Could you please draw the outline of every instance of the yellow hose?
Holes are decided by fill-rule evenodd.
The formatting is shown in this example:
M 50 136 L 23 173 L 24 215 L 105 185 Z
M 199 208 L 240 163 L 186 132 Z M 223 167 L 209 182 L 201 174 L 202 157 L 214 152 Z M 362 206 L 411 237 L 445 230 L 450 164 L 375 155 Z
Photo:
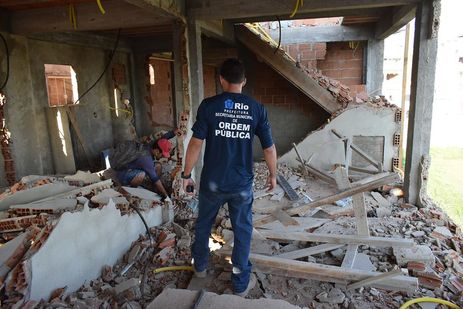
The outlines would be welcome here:
M 164 267 L 155 269 L 153 271 L 155 274 L 158 273 L 166 271 L 194 271 L 193 267 L 191 266 L 172 266 L 168 267 Z
M 436 298 L 426 297 L 421 297 L 423 298 L 418 298 L 410 300 L 404 303 L 399 309 L 405 309 L 409 307 L 410 305 L 422 302 L 429 302 L 436 303 L 448 306 L 450 308 L 457 309 L 461 309 L 458 306 L 448 301 Z
M 101 13 L 104 14 L 105 14 L 105 11 L 101 3 L 101 0 L 96 0 L 98 6 Z

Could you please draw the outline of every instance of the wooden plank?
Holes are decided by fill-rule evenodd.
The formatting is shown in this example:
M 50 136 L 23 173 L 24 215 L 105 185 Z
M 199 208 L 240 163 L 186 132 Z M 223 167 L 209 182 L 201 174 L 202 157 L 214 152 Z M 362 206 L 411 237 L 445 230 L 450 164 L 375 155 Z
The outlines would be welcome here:
M 382 171 L 381 166 L 382 165 L 373 158 L 362 150 L 357 146 L 355 144 L 351 143 L 350 146 L 353 151 L 354 151 L 367 161 L 373 165 L 381 171 Z M 343 136 L 334 129 L 332 129 L 331 132 L 339 138 L 342 139 L 344 139 L 347 138 Z
M 362 280 L 359 281 L 355 283 L 348 285 L 346 289 L 349 291 L 350 290 L 354 290 L 361 287 L 368 286 L 369 286 L 379 281 L 392 278 L 397 276 L 402 275 L 402 271 L 399 269 L 398 269 L 385 273 L 379 274 L 369 278 Z
M 374 37 L 374 32 L 371 26 L 349 26 L 338 25 L 334 26 L 326 26 L 304 27 L 282 27 L 281 32 L 281 44 L 285 45 L 288 44 L 313 43 L 317 43 L 355 41 L 365 41 Z M 271 37 L 276 41 L 278 41 L 279 35 L 279 29 L 270 29 L 268 31 Z
M 294 3 L 279 0 L 257 1 L 253 1 L 231 0 L 227 1 L 219 0 L 188 0 L 187 5 L 188 15 L 200 19 L 227 19 L 248 18 L 252 20 L 260 16 L 271 16 L 271 20 L 275 20 L 275 16 L 289 16 L 294 8 Z M 330 17 L 345 16 L 340 12 L 336 12 L 341 10 L 375 8 L 413 4 L 419 0 L 387 0 L 383 1 L 371 0 L 352 0 L 348 1 L 340 0 L 312 0 L 306 2 L 299 9 L 295 18 L 302 18 L 303 13 L 318 12 L 328 12 Z
M 344 247 L 344 245 L 332 244 L 320 244 L 322 245 L 318 245 L 311 247 L 280 254 L 276 256 L 276 257 L 294 260 L 300 258 L 309 256 L 334 250 Z
M 285 212 L 280 209 L 276 209 L 272 214 L 275 218 L 277 220 L 283 224 L 285 226 L 295 226 L 299 225 L 299 223 Z
M 331 282 L 350 281 L 358 281 L 367 279 L 382 274 L 377 272 L 372 272 L 355 269 L 347 269 L 336 266 L 319 264 L 315 263 L 284 259 L 277 257 L 254 254 L 250 253 L 250 261 L 257 267 L 262 267 L 268 271 L 277 270 L 282 275 L 293 277 L 305 278 Z M 415 291 L 418 286 L 418 279 L 406 276 L 401 276 L 397 278 L 386 278 L 380 282 L 372 283 L 373 286 L 390 290 Z M 220 250 L 216 253 L 224 257 L 230 256 L 231 251 L 227 250 Z
M 351 244 L 347 246 L 346 254 L 345 254 L 341 267 L 344 268 L 352 269 L 354 265 L 356 256 L 357 256 L 359 246 Z
M 238 26 L 235 33 L 238 40 L 240 41 L 248 48 L 261 58 L 279 74 L 286 79 L 316 103 L 328 112 L 332 113 L 340 108 L 340 106 L 332 95 L 327 90 L 322 87 L 313 79 L 307 75 L 304 71 L 297 67 L 294 62 L 286 58 L 280 53 L 275 54 L 274 49 L 267 43 L 261 40 L 259 37 L 243 26 Z
M 391 14 L 389 14 L 380 19 L 376 26 L 375 33 L 375 37 L 378 39 L 384 39 L 396 32 L 406 25 L 415 17 L 416 9 L 416 5 L 412 5 L 402 6 L 396 10 Z
M 354 211 L 354 215 L 356 219 L 356 224 L 358 236 L 359 235 L 369 236 L 369 230 L 367 218 L 367 214 L 365 202 L 364 195 L 363 193 L 357 193 L 352 196 L 352 202 Z M 344 189 L 351 188 L 351 186 L 346 169 L 338 165 L 335 171 L 336 180 L 339 189 Z
M 397 173 L 381 173 L 364 179 L 356 183 L 352 183 L 352 187 L 330 196 L 324 197 L 303 205 L 285 210 L 290 215 L 302 215 L 311 209 L 325 205 L 330 204 L 341 199 L 348 197 L 360 192 L 363 192 L 375 189 L 383 185 L 392 183 L 401 179 Z M 261 218 L 253 222 L 254 226 L 258 227 L 271 222 L 275 220 L 273 216 L 269 215 Z
M 302 232 L 293 232 L 291 233 L 259 229 L 259 231 L 264 237 L 284 241 L 297 241 L 318 242 L 322 242 L 336 244 L 368 245 L 378 247 L 413 247 L 414 241 L 410 239 L 375 237 L 370 236 L 333 234 L 322 234 Z

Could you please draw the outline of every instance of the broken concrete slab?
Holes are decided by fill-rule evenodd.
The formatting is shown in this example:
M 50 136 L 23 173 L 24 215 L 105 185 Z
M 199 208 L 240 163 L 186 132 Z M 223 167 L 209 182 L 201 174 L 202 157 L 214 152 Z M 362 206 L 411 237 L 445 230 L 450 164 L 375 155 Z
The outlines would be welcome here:
M 153 192 L 146 189 L 140 187 L 136 188 L 129 187 L 123 186 L 122 188 L 131 195 L 139 198 L 143 200 L 156 201 L 161 201 L 161 196 Z
M 353 267 L 351 268 L 358 269 L 368 271 L 376 271 L 376 268 L 371 261 L 368 255 L 367 255 L 363 253 L 357 253 L 355 257 Z
M 36 202 L 25 204 L 14 205 L 10 206 L 10 209 L 23 209 L 38 210 L 36 211 L 43 210 L 53 210 L 53 212 L 58 211 L 70 210 L 75 209 L 77 203 L 77 199 L 69 199 L 59 198 L 61 199 L 56 199 L 48 201 Z
M 63 286 L 68 286 L 67 294 L 75 291 L 85 282 L 99 277 L 102 267 L 106 265 L 114 265 L 119 258 L 130 248 L 131 242 L 138 238 L 139 234 L 145 233 L 145 228 L 139 216 L 135 213 L 122 215 L 111 200 L 108 205 L 101 209 L 89 209 L 86 205 L 82 212 L 64 213 L 43 245 L 26 263 L 31 267 L 30 298 L 34 300 L 47 299 L 52 291 Z M 162 207 L 155 207 L 142 213 L 149 226 L 156 226 L 162 224 Z
M 115 190 L 111 188 L 107 188 L 109 189 L 105 189 L 92 197 L 91 200 L 94 203 L 103 205 L 109 203 L 109 201 L 112 197 L 113 198 L 121 196 L 121 193 L 120 193 Z
M 87 172 L 82 171 L 78 170 L 75 175 L 68 175 L 64 177 L 65 180 L 70 181 L 81 182 L 86 185 L 89 184 L 96 183 L 101 181 L 101 177 L 97 175 L 99 174 Z
M 216 308 L 239 309 L 245 308 L 262 309 L 300 309 L 300 307 L 292 305 L 286 301 L 270 299 L 247 299 L 233 295 L 218 295 L 214 293 L 207 292 L 203 295 L 198 308 Z M 188 309 L 192 308 L 198 296 L 198 292 L 194 291 L 177 289 L 165 289 L 152 303 L 147 306 L 147 309 L 165 308 Z
M 6 196 L 4 199 L 0 200 L 0 210 L 8 209 L 11 205 L 25 204 L 47 198 L 52 196 L 71 191 L 77 188 L 77 187 L 69 185 L 65 183 L 50 183 L 25 190 L 19 191 L 11 195 Z
M 6 276 L 11 269 L 18 263 L 31 244 L 27 242 L 30 237 L 29 233 L 25 232 L 16 237 L 12 240 L 6 243 L 0 247 L 0 282 L 3 282 Z
M 405 266 L 410 262 L 422 262 L 431 267 L 434 267 L 435 263 L 435 257 L 431 250 L 428 246 L 422 245 L 418 245 L 411 248 L 393 248 L 393 252 L 396 258 L 398 265 L 402 267 Z
M 344 142 L 333 134 L 330 130 L 334 129 L 352 141 L 356 136 L 371 137 L 384 137 L 382 144 L 384 148 L 382 157 L 385 170 L 392 171 L 392 158 L 397 157 L 398 153 L 398 148 L 394 146 L 393 141 L 394 135 L 400 128 L 400 124 L 395 121 L 396 108 L 386 108 L 363 105 L 342 112 L 334 118 L 321 129 L 311 133 L 301 142 L 296 146 L 302 155 L 304 160 L 312 156 L 311 165 L 318 169 L 325 170 L 330 170 L 334 164 L 344 164 L 346 159 L 345 154 Z M 299 164 L 296 153 L 293 149 L 285 154 L 279 159 L 279 163 L 285 163 L 294 168 L 297 168 Z M 363 149 L 366 153 L 368 149 Z

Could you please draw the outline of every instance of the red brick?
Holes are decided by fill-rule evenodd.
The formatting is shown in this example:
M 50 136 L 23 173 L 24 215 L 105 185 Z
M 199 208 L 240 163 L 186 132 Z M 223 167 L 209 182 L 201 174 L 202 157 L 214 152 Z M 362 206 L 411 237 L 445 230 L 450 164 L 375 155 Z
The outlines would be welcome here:
M 315 43 L 314 45 L 314 49 L 317 51 L 326 51 L 327 47 L 327 44 L 325 43 Z
M 273 96 L 273 103 L 276 104 L 285 104 L 286 102 L 286 97 L 281 95 L 275 95 L 277 96 Z
M 273 103 L 272 96 L 264 95 L 266 96 L 261 96 L 261 103 L 266 104 L 271 104 Z
M 299 49 L 299 51 L 312 51 L 313 49 L 313 45 L 308 43 L 303 43 L 298 45 Z
M 322 50 L 318 51 L 319 50 L 315 51 L 315 58 L 318 60 L 322 60 L 326 58 L 327 52 L 326 50 Z
M 339 78 L 339 81 L 346 85 L 356 85 L 362 83 L 361 78 Z
M 316 58 L 316 52 L 314 51 L 305 50 L 307 51 L 302 51 L 301 54 L 301 60 L 315 60 Z
M 362 69 L 344 69 L 342 70 L 341 71 L 341 77 L 344 78 L 361 78 L 362 76 Z
M 254 96 L 261 95 L 265 95 L 265 88 L 261 87 L 255 87 L 253 90 Z

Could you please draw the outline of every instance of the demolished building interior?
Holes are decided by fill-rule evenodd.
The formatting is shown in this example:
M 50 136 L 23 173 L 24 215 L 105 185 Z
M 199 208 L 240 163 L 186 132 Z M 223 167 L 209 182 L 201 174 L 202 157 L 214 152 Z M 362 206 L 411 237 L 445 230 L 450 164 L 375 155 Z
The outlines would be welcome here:
M 463 306 L 463 240 L 460 228 L 426 195 L 440 2 L 436 0 L 286 1 L 190 0 L 72 0 L 66 1 L 0 0 L 0 189 L 0 306 L 7 308 L 217 308 L 396 308 L 413 299 L 429 296 L 456 308 Z M 221 92 L 217 79 L 219 65 L 230 56 L 242 59 L 247 69 L 247 84 L 244 90 L 267 108 L 278 153 L 278 186 L 272 193 L 265 190 L 266 170 L 259 147 L 254 148 L 255 168 L 251 261 L 259 283 L 245 299 L 231 295 L 229 258 L 234 239 L 227 208 L 221 208 L 210 239 L 211 257 L 215 262 L 204 280 L 192 276 L 190 245 L 193 241 L 197 202 L 182 193 L 180 173 L 195 114 L 202 99 Z M 105 152 L 121 141 L 137 139 L 148 142 L 174 126 L 183 131 L 176 139 L 173 157 L 163 164 L 162 177 L 172 194 L 169 202 L 147 189 L 121 186 L 106 162 Z M 384 39 L 414 20 L 415 24 L 405 165 L 402 161 L 403 111 L 400 102 L 389 102 L 382 93 Z M 199 162 L 193 173 L 197 179 L 202 169 Z

